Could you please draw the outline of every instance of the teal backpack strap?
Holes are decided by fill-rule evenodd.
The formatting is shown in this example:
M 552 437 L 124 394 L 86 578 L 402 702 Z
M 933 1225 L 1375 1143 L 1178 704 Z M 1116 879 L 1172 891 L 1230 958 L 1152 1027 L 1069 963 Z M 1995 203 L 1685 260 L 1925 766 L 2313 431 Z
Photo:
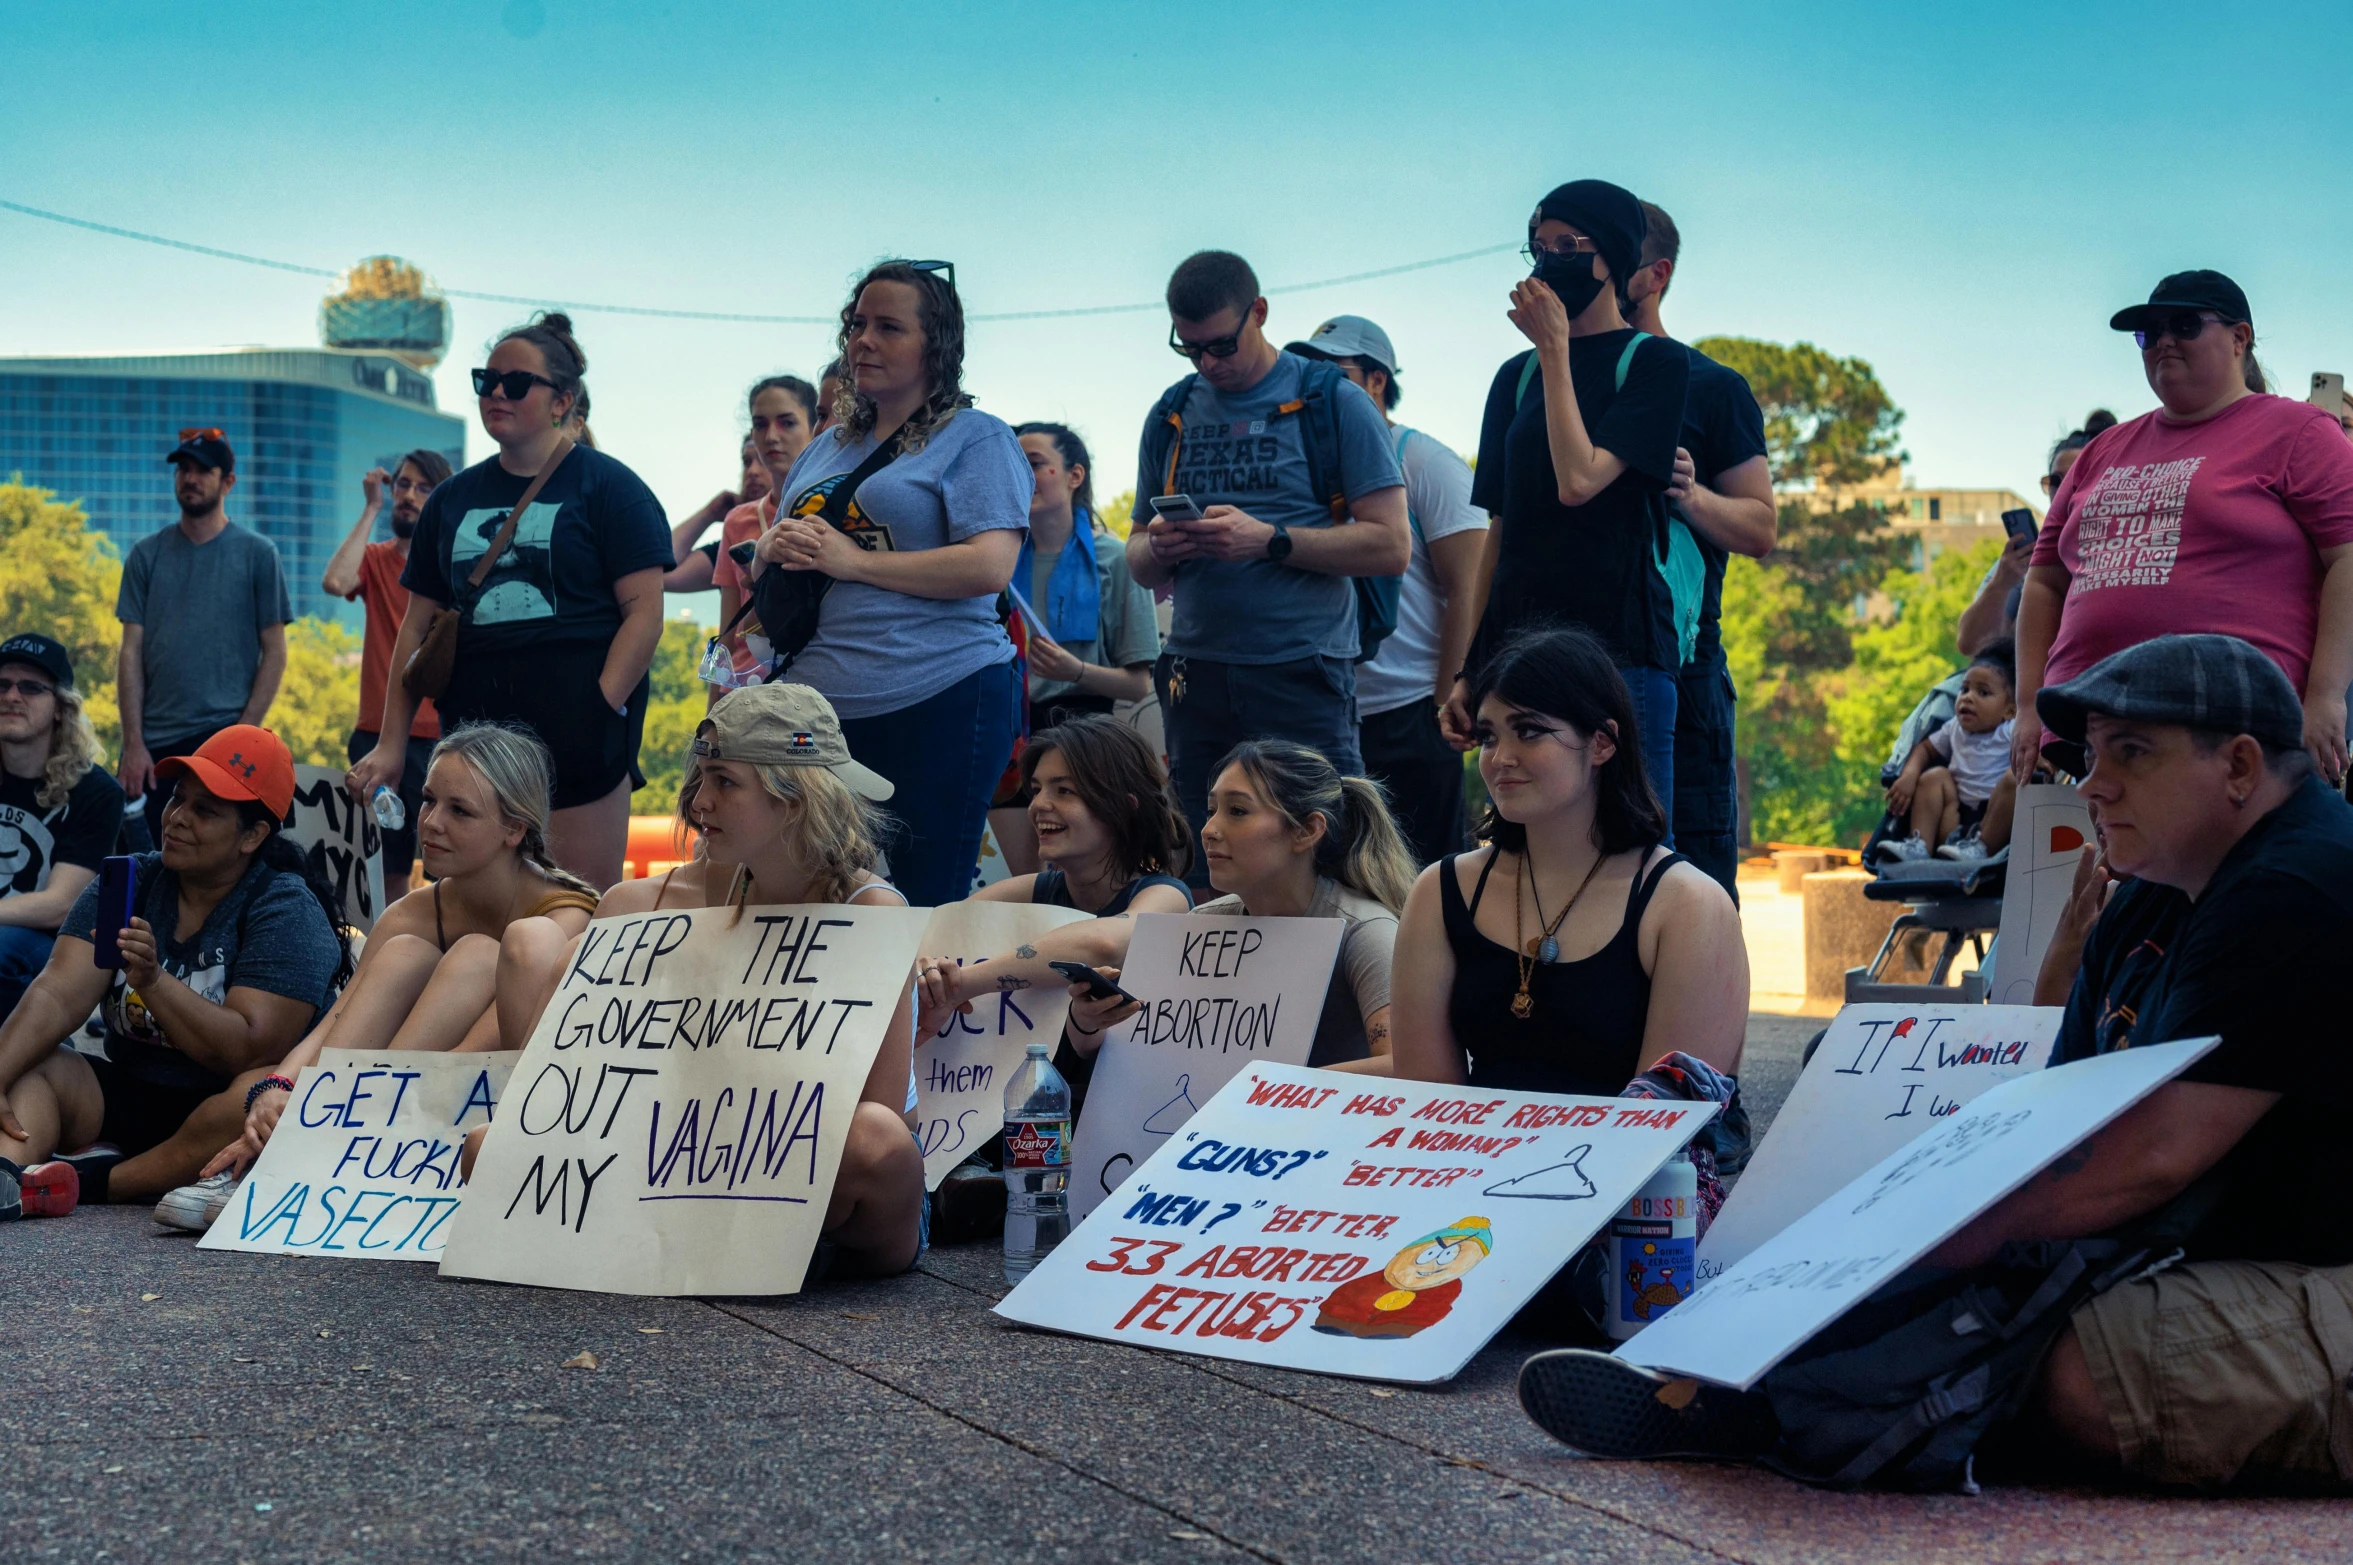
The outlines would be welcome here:
M 1616 364 L 1614 378 L 1614 390 L 1622 391 L 1630 368 L 1639 347 L 1650 338 L 1650 334 L 1637 330 L 1627 344 Z
M 1539 369 L 1539 357 L 1532 348 L 1526 355 L 1518 381 L 1514 402 L 1515 408 L 1522 403 Z

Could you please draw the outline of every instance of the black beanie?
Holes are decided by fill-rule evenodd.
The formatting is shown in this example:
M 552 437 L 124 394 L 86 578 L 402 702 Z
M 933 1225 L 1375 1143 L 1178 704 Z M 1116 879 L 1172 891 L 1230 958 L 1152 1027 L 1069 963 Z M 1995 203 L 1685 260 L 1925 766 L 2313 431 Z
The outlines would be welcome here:
M 1622 293 L 1632 272 L 1639 267 L 1648 221 L 1638 198 L 1622 187 L 1601 180 L 1585 179 L 1563 183 L 1540 200 L 1531 228 L 1546 219 L 1569 223 L 1591 239 L 1610 270 L 1613 288 Z

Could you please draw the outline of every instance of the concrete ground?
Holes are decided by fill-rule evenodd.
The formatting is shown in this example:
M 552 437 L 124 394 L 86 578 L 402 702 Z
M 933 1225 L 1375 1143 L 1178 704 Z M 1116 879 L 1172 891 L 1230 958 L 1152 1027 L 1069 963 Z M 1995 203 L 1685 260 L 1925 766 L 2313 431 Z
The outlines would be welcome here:
M 1427 1561 L 2343 1560 L 2353 1556 L 2353 1507 L 2321 1500 L 2202 1501 L 1995 1488 L 1978 1498 L 1823 1494 L 1757 1471 L 1679 1464 L 1611 1465 L 1573 1458 L 1520 1416 L 1510 1388 L 1532 1341 L 1499 1339 L 1452 1385 L 1410 1391 L 1014 1330 L 987 1313 L 1003 1289 L 993 1244 L 934 1250 L 917 1275 L 779 1300 L 642 1300 L 446 1281 L 420 1265 L 202 1253 L 134 1208 L 0 1227 L 0 1423 L 16 1456 L 0 1470 L 0 1561 L 270 1561 L 554 1559 L 1330 1560 Z M 1786 1092 L 1814 1020 L 1757 1015 L 1744 1076 L 1761 1123 Z

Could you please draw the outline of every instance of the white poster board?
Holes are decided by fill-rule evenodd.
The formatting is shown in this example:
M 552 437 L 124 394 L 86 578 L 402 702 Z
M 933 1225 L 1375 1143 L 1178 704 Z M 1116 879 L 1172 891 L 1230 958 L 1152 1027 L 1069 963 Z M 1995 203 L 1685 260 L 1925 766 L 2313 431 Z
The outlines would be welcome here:
M 661 912 L 592 921 L 527 1046 L 477 1164 L 471 1199 L 453 1222 L 442 1269 L 452 1275 L 638 1295 L 795 1293 L 820 1231 L 852 1114 L 889 1023 L 906 990 L 927 910 L 829 904 Z
M 1107 1030 L 1074 1138 L 1069 1185 L 1070 1215 L 1083 1218 L 1152 1156 L 1244 1066 L 1256 1060 L 1303 1066 L 1310 1053 L 1345 924 L 1340 919 L 1231 917 L 1222 915 L 1139 914 L 1119 985 L 1145 1003 L 1132 1018 Z
M 489 1120 L 519 1054 L 329 1050 L 300 1072 L 290 1101 L 261 1155 L 247 1172 L 221 1216 L 198 1242 L 201 1249 L 364 1258 L 438 1261 L 464 1188 L 458 1160 L 466 1131 Z
M 363 932 L 370 930 L 384 906 L 382 839 L 372 811 L 355 803 L 343 787 L 344 772 L 327 767 L 296 765 L 294 801 L 285 835 L 298 846 L 339 898 L 351 926 Z
M 2084 849 L 2097 844 L 2088 808 L 2071 785 L 2031 784 L 2018 788 L 1990 1002 L 2003 1005 L 2031 1006 L 2041 963 L 2063 914 Z
M 1412 1382 L 1450 1379 L 1717 1109 L 1716 1104 L 1550 1096 L 1391 1080 L 1251 1061 L 996 1308 L 1017 1322 L 1138 1345 L 1341 1375 Z
M 976 999 L 970 1014 L 952 1013 L 937 1033 L 916 1039 L 914 1066 L 919 1097 L 917 1137 L 924 1151 L 926 1189 L 935 1189 L 946 1174 L 1003 1128 L 1003 1091 L 1031 1041 L 1045 1042 L 1050 1056 L 1058 1042 L 1068 1007 L 1068 986 L 1058 981 L 1018 992 L 993 994 Z M 962 965 L 1006 954 L 1050 929 L 1090 918 L 1084 912 L 1056 906 L 966 900 L 932 909 L 919 954 L 953 958 Z
M 1699 1281 L 1705 1283 L 1894 1151 L 2004 1080 L 2044 1068 L 2064 1012 L 2058 1007 L 1857 1003 L 1840 1009 L 1697 1250 Z
M 1672 1309 L 1618 1350 L 1618 1356 L 1637 1364 L 1746 1389 L 1827 1325 L 2076 1145 L 2193 1063 L 2220 1040 L 2209 1038 L 2127 1049 L 2014 1078 L 1985 1092 L 1962 1113 L 1889 1155 Z

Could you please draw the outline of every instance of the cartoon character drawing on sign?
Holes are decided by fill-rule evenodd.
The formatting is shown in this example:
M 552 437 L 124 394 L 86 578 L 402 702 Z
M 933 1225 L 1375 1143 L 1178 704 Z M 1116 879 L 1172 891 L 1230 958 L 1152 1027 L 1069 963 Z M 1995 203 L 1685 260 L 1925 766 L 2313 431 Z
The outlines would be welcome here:
M 1624 1307 L 1633 1320 L 1648 1321 L 1654 1312 L 1663 1313 L 1689 1295 L 1689 1282 L 1678 1283 L 1673 1253 L 1661 1256 L 1656 1242 L 1645 1242 L 1630 1258 L 1625 1277 Z
M 1482 1193 L 1494 1197 L 1549 1200 L 1579 1200 L 1593 1198 L 1597 1189 L 1581 1168 L 1581 1160 L 1593 1150 L 1589 1142 L 1576 1147 L 1560 1162 L 1513 1177 L 1486 1188 Z
M 1493 1234 L 1487 1218 L 1468 1215 L 1448 1227 L 1416 1240 L 1396 1253 L 1380 1273 L 1357 1277 L 1336 1288 L 1322 1303 L 1312 1329 L 1322 1333 L 1368 1339 L 1407 1338 L 1446 1318 L 1461 1291 L 1461 1279 L 1493 1251 Z

